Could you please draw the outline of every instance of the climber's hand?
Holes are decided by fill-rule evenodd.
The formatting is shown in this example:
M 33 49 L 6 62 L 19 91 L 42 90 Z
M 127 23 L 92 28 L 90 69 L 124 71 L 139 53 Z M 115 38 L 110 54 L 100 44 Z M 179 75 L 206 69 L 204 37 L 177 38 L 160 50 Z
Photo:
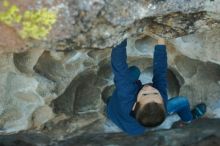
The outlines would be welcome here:
M 166 39 L 160 38 L 157 40 L 158 44 L 159 45 L 165 45 L 165 40 Z

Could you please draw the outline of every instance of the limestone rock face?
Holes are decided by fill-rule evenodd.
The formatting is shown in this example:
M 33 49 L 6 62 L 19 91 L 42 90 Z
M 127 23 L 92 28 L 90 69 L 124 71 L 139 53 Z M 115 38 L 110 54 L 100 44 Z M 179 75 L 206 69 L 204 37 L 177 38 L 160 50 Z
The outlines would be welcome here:
M 0 82 L 1 87 L 0 88 L 1 93 L 0 94 L 0 125 L 1 129 L 0 132 L 6 133 L 18 131 L 30 128 L 31 123 L 30 120 L 34 111 L 40 106 L 44 105 L 48 98 L 54 97 L 53 91 L 49 90 L 54 88 L 52 81 L 47 80 L 47 79 L 37 75 L 34 75 L 33 69 L 29 66 L 33 65 L 34 61 L 27 61 L 28 60 L 37 60 L 33 55 L 28 57 L 24 56 L 23 58 L 19 59 L 12 54 L 1 54 L 0 62 L 0 73 L 1 77 Z M 20 62 L 20 65 L 16 64 Z M 23 73 L 19 71 L 25 71 Z M 26 61 L 25 60 L 26 57 Z
M 208 108 L 207 117 L 212 118 L 220 117 L 219 111 L 220 107 L 220 42 L 220 15 L 220 0 L 198 0 L 194 1 L 186 0 L 137 0 L 115 0 L 111 1 L 97 0 L 66 0 L 42 0 L 32 1 L 26 0 L 20 1 L 8 0 L 9 4 L 14 4 L 20 8 L 21 13 L 27 10 L 37 10 L 44 8 L 50 11 L 56 12 L 56 23 L 52 26 L 49 34 L 44 38 L 37 40 L 30 38 L 22 38 L 20 34 L 21 24 L 6 25 L 0 18 L 0 29 L 2 33 L 0 40 L 0 134 L 7 134 L 24 130 L 33 130 L 34 135 L 39 136 L 34 130 L 40 130 L 45 137 L 43 141 L 49 145 L 52 139 L 57 139 L 56 144 L 69 144 L 57 141 L 89 133 L 86 138 L 96 135 L 101 139 L 100 133 L 104 133 L 114 141 L 115 137 L 108 133 L 109 131 L 105 112 L 106 102 L 111 95 L 115 88 L 113 81 L 114 77 L 112 73 L 110 60 L 112 47 L 116 45 L 124 39 L 128 38 L 127 54 L 129 66 L 134 65 L 138 66 L 142 72 L 140 79 L 143 84 L 152 82 L 152 72 L 153 52 L 158 36 L 167 38 L 168 65 L 168 90 L 169 98 L 181 95 L 189 98 L 192 107 L 199 102 L 206 102 Z M 172 122 L 164 123 L 166 129 L 172 128 L 170 123 L 179 119 L 175 117 L 167 120 Z M 160 136 L 160 132 L 156 134 L 161 142 L 165 142 Z M 0 5 L 0 14 L 6 9 Z M 178 129 L 170 133 L 179 132 Z M 127 137 L 119 135 L 122 139 Z M 110 132 L 114 132 L 110 127 Z
M 1 129 L 2 129 L 8 132 L 11 132 L 20 130 L 25 129 L 29 127 L 28 124 L 29 119 L 33 112 L 39 105 L 43 105 L 44 103 L 43 99 L 40 97 L 36 91 L 38 84 L 38 83 L 35 79 L 21 75 L 11 72 L 7 72 L 9 73 L 1 73 L 1 97 L 0 95 L 1 103 L 1 119 L 0 117 Z

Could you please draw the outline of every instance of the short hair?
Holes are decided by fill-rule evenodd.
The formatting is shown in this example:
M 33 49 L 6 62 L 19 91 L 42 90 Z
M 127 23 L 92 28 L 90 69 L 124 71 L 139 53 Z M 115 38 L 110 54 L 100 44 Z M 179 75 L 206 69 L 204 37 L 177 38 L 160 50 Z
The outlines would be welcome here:
M 146 104 L 142 107 L 141 107 L 139 102 L 137 102 L 135 107 L 134 112 L 135 117 L 140 124 L 145 127 L 154 127 L 159 125 L 164 121 L 166 116 L 165 109 L 163 104 L 160 104 L 155 102 L 151 102 Z

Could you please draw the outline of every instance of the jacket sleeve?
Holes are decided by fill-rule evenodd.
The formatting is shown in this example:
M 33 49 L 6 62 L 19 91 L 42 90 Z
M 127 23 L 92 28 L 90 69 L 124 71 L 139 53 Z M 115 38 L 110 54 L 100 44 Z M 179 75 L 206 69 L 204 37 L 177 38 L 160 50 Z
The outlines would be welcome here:
M 125 96 L 129 94 L 130 91 L 131 93 L 132 83 L 129 79 L 128 76 L 128 71 L 127 56 L 126 52 L 127 40 L 125 40 L 122 42 L 114 48 L 112 49 L 111 60 L 112 69 L 114 76 L 114 82 L 116 86 L 116 88 L 118 92 L 119 95 L 120 93 L 120 96 Z
M 166 46 L 164 45 L 156 45 L 155 48 L 154 52 L 153 65 L 153 86 L 157 89 L 158 89 L 162 97 L 165 104 L 166 106 L 168 98 L 167 91 L 167 57 Z

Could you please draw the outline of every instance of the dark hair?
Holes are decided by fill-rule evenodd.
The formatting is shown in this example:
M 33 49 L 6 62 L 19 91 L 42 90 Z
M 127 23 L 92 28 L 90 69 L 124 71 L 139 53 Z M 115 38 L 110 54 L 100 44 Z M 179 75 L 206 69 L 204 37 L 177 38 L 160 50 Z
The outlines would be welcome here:
M 165 111 L 163 104 L 159 104 L 154 102 L 148 103 L 142 107 L 141 107 L 139 102 L 137 102 L 135 107 L 134 112 L 135 117 L 139 123 L 145 127 L 154 127 L 159 125 L 164 121 L 166 116 Z

